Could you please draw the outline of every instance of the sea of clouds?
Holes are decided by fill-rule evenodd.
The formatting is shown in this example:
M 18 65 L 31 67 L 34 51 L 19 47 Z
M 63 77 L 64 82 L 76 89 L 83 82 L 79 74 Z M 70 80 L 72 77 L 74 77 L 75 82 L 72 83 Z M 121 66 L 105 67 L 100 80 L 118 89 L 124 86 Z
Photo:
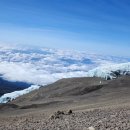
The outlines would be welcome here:
M 81 77 L 86 76 L 87 71 L 99 66 L 102 66 L 106 64 L 111 64 L 127 62 L 130 60 L 127 58 L 108 56 L 107 56 L 92 54 L 88 54 L 87 52 L 83 52 L 64 50 L 60 50 L 44 48 L 26 48 L 6 46 L 1 45 L 0 48 L 0 76 L 4 78 L 5 79 L 12 81 L 21 81 L 40 85 L 44 85 L 55 81 L 62 78 L 75 77 Z
M 59 79 L 63 78 L 78 77 L 82 77 L 87 76 L 88 71 L 97 67 L 113 65 L 118 63 L 122 63 L 130 61 L 130 59 L 128 58 L 121 57 L 107 56 L 102 55 L 92 54 L 86 52 L 82 52 L 66 50 L 62 50 L 46 48 L 32 48 L 26 47 L 10 46 L 0 45 L 0 76 L 5 79 L 11 81 L 20 81 L 35 84 L 36 88 L 40 88 L 36 85 L 45 85 L 54 82 Z M 29 91 L 27 90 L 28 91 L 23 91 L 16 95 L 20 95 L 25 93 Z M 33 87 L 32 85 L 33 90 L 35 89 L 34 85 Z M 28 90 L 32 90 L 31 88 Z M 4 99 L 5 101 L 5 96 Z

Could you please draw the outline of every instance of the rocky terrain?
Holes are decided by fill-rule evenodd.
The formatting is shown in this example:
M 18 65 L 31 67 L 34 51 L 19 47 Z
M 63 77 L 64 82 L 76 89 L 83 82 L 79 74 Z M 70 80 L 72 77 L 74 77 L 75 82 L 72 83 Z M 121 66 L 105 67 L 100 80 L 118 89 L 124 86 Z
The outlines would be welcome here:
M 27 94 L 19 97 L 12 101 L 6 104 L 0 104 L 0 130 L 59 130 L 130 130 L 130 76 L 123 76 L 113 80 L 106 80 L 99 78 L 76 78 L 62 79 L 52 84 L 42 87 Z
M 58 111 L 51 115 L 50 116 L 45 113 L 41 112 L 40 114 L 38 113 L 19 116 L 20 115 L 6 118 L 2 118 L 2 120 L 0 116 L 0 129 L 3 130 L 130 130 L 130 107 L 127 107 L 123 108 L 96 109 L 87 111 L 72 112 L 74 111 L 70 112 L 72 113 L 68 112 Z

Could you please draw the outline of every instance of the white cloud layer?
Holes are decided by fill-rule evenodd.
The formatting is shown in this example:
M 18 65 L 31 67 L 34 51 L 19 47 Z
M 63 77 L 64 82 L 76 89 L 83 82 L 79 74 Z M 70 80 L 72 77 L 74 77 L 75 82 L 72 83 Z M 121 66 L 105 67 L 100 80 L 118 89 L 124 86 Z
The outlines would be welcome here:
M 22 81 L 31 83 L 36 84 L 43 85 L 54 82 L 55 81 L 62 78 L 75 77 L 79 77 L 86 76 L 87 72 L 87 71 L 99 66 L 118 63 L 127 62 L 130 60 L 128 58 L 124 58 L 109 56 L 105 56 L 93 54 L 88 54 L 84 52 L 71 51 L 65 50 L 67 51 L 53 49 L 43 48 L 39 49 L 38 47 L 37 49 L 24 47 L 25 48 L 6 46 L 0 45 L 0 73 L 2 77 L 8 80 L 15 81 Z
M 37 85 L 44 85 L 51 83 L 57 80 L 62 78 L 77 77 L 83 77 L 88 76 L 93 77 L 91 76 L 105 77 L 111 73 L 111 70 L 116 70 L 113 68 L 117 68 L 117 66 L 113 67 L 114 63 L 122 63 L 130 61 L 130 59 L 121 57 L 105 56 L 93 54 L 89 54 L 84 52 L 71 51 L 65 50 L 67 51 L 52 49 L 44 48 L 38 49 L 40 48 L 29 48 L 25 47 L 23 48 L 15 46 L 15 47 L 9 45 L 9 46 L 0 45 L 0 76 L 10 81 L 21 81 L 31 83 L 36 85 L 32 86 L 30 88 L 20 91 L 12 92 L 14 93 L 4 94 L 0 99 L 0 103 L 5 103 L 9 100 L 11 100 L 19 96 L 39 88 Z M 110 66 L 108 65 L 113 66 L 109 69 L 105 66 Z M 106 67 L 101 67 L 104 66 Z

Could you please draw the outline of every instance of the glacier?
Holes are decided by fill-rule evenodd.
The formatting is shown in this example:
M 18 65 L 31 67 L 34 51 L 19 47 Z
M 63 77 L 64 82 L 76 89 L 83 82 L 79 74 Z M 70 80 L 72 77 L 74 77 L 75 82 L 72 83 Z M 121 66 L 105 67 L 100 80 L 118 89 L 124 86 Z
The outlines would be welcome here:
M 119 76 L 126 75 L 130 75 L 130 62 L 127 63 L 117 64 L 112 65 L 114 64 L 110 65 L 107 65 L 98 67 L 87 72 L 86 76 L 89 77 L 99 77 L 107 79 L 106 80 L 110 79 L 114 79 L 118 77 Z
M 0 103 L 6 103 L 13 100 L 14 99 L 18 97 L 28 93 L 32 91 L 40 88 L 40 86 L 36 85 L 32 85 L 32 86 L 26 89 L 18 91 L 10 92 L 12 93 L 7 93 L 0 97 Z

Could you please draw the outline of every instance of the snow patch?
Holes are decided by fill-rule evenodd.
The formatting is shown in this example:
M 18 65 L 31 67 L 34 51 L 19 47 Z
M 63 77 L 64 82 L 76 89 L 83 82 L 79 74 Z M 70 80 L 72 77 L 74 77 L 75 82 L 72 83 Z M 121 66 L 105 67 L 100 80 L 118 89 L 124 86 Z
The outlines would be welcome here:
M 18 97 L 28 93 L 34 90 L 39 89 L 40 86 L 36 85 L 32 85 L 32 86 L 26 89 L 18 91 L 10 92 L 12 93 L 7 93 L 0 97 L 0 103 L 6 103 L 12 100 L 17 98 Z

